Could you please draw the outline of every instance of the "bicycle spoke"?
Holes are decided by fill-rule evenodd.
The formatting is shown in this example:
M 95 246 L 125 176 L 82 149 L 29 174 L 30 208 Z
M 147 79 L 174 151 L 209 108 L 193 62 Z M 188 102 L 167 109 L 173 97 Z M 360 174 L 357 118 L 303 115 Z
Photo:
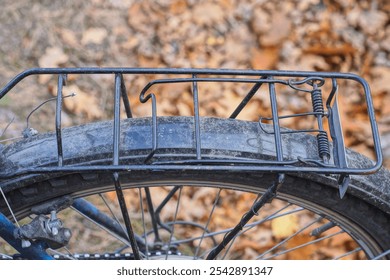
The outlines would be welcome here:
M 208 217 L 208 219 L 204 228 L 204 230 L 200 240 L 197 247 L 194 256 L 194 258 L 195 260 L 199 252 L 202 242 L 204 239 L 206 232 L 208 229 L 209 223 L 210 225 L 211 218 L 214 212 L 218 202 L 220 198 L 220 196 L 222 189 L 220 188 L 217 193 L 216 197 L 214 200 L 213 206 Z
M 11 260 L 13 260 L 13 256 L 12 258 L 11 256 L 1 253 L 0 254 L 1 259 L 6 260 L 6 259 Z
M 254 222 L 246 225 L 245 230 L 238 235 L 239 236 L 245 232 L 262 224 L 268 221 L 296 213 L 298 213 L 306 209 L 300 207 L 289 211 L 284 213 L 279 213 L 291 206 L 293 205 L 290 203 L 259 221 Z M 189 243 L 198 240 L 202 238 L 210 238 L 218 235 L 225 234 L 232 230 L 234 228 L 228 228 L 217 232 L 208 233 L 201 236 L 199 236 L 188 239 L 174 241 L 173 240 L 172 245 L 178 245 L 186 243 Z M 207 250 L 200 255 L 199 254 L 199 258 L 203 258 L 204 257 L 218 246 L 215 246 Z
M 149 248 L 147 239 L 146 230 L 145 217 L 143 209 L 143 201 L 141 188 L 138 188 L 139 199 L 140 203 L 140 209 L 142 222 L 143 228 L 143 233 L 145 245 L 146 255 L 146 259 L 149 259 Z
M 177 220 L 177 218 L 180 202 L 182 194 L 182 191 L 183 187 L 180 187 L 176 205 L 176 209 L 175 210 L 173 222 L 169 239 L 169 241 L 166 254 L 166 261 L 168 258 L 168 252 L 170 249 L 172 242 L 172 240 L 174 236 L 174 232 L 175 224 Z
M 248 225 L 248 227 L 237 235 L 231 242 L 225 252 L 224 257 L 223 255 L 222 260 L 224 260 L 232 247 L 237 239 L 239 237 L 244 234 L 250 230 L 263 223 L 270 220 L 280 217 L 280 216 L 275 215 L 286 209 L 292 205 L 291 203 L 290 203 L 278 210 L 273 213 L 260 221 L 258 222 L 262 222 L 260 224 L 252 225 Z M 292 212 L 293 211 L 284 213 L 287 215 L 291 214 L 296 213 L 296 211 Z M 299 211 L 304 210 L 301 208 L 299 208 Z
M 277 248 L 286 243 L 291 239 L 299 234 L 314 224 L 322 220 L 324 218 L 320 217 L 319 217 L 305 226 L 295 233 L 293 234 L 289 237 L 285 239 L 281 242 L 277 244 L 262 254 L 257 257 L 256 259 L 260 259 L 267 254 Z
M 65 249 L 68 253 L 68 255 L 60 252 L 56 250 L 49 248 L 48 247 L 48 251 L 52 252 L 54 254 L 61 256 L 66 259 L 72 260 L 76 260 L 78 259 L 74 257 L 74 254 L 70 253 L 71 252 L 64 247 L 63 249 Z
M 293 213 L 299 212 L 305 210 L 302 208 L 297 208 L 297 209 L 284 213 L 274 216 L 269 216 L 269 217 L 257 222 L 249 223 L 248 224 L 243 227 L 245 228 L 250 228 L 255 227 L 267 221 L 288 215 L 292 214 Z M 223 234 L 225 234 L 233 229 L 233 227 L 215 232 L 205 234 L 204 238 L 207 238 Z M 200 236 L 193 238 L 175 241 L 171 244 L 176 245 L 177 245 L 194 241 L 198 240 L 202 237 Z
M 372 260 L 379 260 L 379 259 L 388 255 L 390 255 L 390 249 L 386 251 L 373 258 Z
M 343 254 L 339 256 L 334 258 L 333 260 L 338 260 L 350 255 L 356 253 L 363 250 L 361 249 L 363 248 L 359 247 L 355 249 Z
M 173 188 L 164 199 L 156 209 L 155 212 L 155 214 L 158 225 L 168 231 L 170 231 L 170 228 L 164 224 L 161 220 L 160 215 L 161 211 L 174 195 L 182 186 L 174 186 Z
M 81 216 L 88 220 L 103 230 L 116 239 L 124 244 L 128 246 L 131 246 L 130 242 L 126 239 L 117 234 L 110 230 L 106 227 L 101 224 L 94 219 L 91 218 L 82 212 L 72 206 L 72 209 Z
M 109 204 L 107 200 L 104 196 L 103 194 L 99 194 L 100 197 L 110 212 L 112 216 L 115 220 L 122 228 L 124 234 L 127 235 L 126 230 L 122 223 L 120 222 L 118 218 L 114 212 L 112 208 Z
M 312 241 L 302 244 L 287 250 L 285 250 L 276 254 L 270 256 L 262 260 L 267 260 L 290 252 L 304 247 L 310 245 L 317 243 L 326 239 L 328 239 L 334 236 L 344 233 L 345 232 L 341 230 L 341 231 L 331 234 L 327 236 L 322 237 Z
M 69 255 L 74 256 L 73 252 L 72 254 L 71 252 L 66 246 L 62 248 L 67 252 L 69 253 L 67 254 L 71 254 Z
M 16 218 L 16 217 L 8 201 L 8 200 L 5 195 L 2 188 L 0 186 L 0 191 L 5 202 L 14 220 L 17 227 L 20 228 L 20 226 L 17 219 Z
M 148 211 L 150 215 L 152 226 L 155 237 L 155 242 L 159 242 L 161 241 L 160 239 L 157 221 L 156 222 L 156 217 L 153 205 L 151 193 L 149 188 L 144 188 L 145 193 L 147 202 L 148 210 Z
M 277 179 L 267 189 L 260 197 L 260 194 L 253 204 L 249 212 L 244 215 L 239 222 L 233 229 L 233 230 L 226 234 L 221 242 L 216 249 L 211 252 L 207 257 L 207 259 L 215 259 L 218 255 L 226 246 L 244 227 L 258 212 L 266 203 L 270 201 L 276 196 L 277 190 L 281 187 L 283 183 L 285 178 L 285 174 L 278 174 Z

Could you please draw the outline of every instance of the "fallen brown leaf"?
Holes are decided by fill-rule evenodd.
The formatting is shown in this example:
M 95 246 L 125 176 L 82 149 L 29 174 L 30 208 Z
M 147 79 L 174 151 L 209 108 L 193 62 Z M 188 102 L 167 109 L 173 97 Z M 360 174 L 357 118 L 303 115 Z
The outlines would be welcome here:
M 283 40 L 287 38 L 290 34 L 290 33 L 292 26 L 290 18 L 285 14 L 283 13 L 276 13 L 271 19 L 271 25 L 269 30 L 259 38 L 259 42 L 261 46 L 271 47 L 272 46 L 277 46 L 281 44 Z
M 383 92 L 387 93 L 387 96 L 390 92 L 390 82 L 389 84 L 390 78 L 390 68 L 388 67 L 375 67 L 370 70 L 373 76 L 373 78 L 371 84 L 371 88 L 374 93 L 379 93 Z M 385 113 L 388 113 L 389 109 L 388 110 L 389 106 L 383 106 L 387 108 L 387 112 Z
M 298 249 L 287 253 L 287 259 L 302 260 L 312 259 L 311 258 L 318 245 L 311 244 Z M 286 248 L 287 249 L 291 249 L 311 241 L 314 239 L 311 236 L 307 235 L 302 235 L 302 234 L 296 236 L 287 243 Z
M 356 53 L 356 49 L 352 46 L 349 44 L 345 43 L 340 46 L 326 46 L 318 44 L 304 49 L 303 50 L 304 53 L 311 54 L 327 56 L 332 56 L 339 55 L 344 56 L 349 55 L 353 55 Z
M 38 60 L 38 63 L 40 67 L 57 67 L 62 64 L 66 63 L 68 60 L 68 55 L 66 55 L 62 49 L 58 47 L 50 47 L 52 48 L 47 48 L 44 55 Z
M 71 47 L 77 47 L 79 46 L 79 42 L 78 40 L 75 32 L 69 29 L 63 28 L 64 29 L 60 29 L 59 32 L 61 35 L 61 37 L 65 44 Z
M 218 5 L 214 3 L 209 3 L 205 2 L 207 3 L 202 3 L 198 5 L 196 5 L 193 11 L 193 19 L 197 24 L 211 26 L 211 25 L 221 23 L 224 18 L 225 14 L 222 8 Z
M 58 47 L 50 47 L 52 48 L 47 48 L 43 56 L 38 60 L 38 64 L 40 67 L 47 68 L 52 68 L 60 66 L 68 61 L 69 57 L 64 53 L 63 49 L 62 49 Z M 51 75 L 40 75 L 39 77 L 39 81 L 42 85 L 46 83 L 51 79 Z
M 274 237 L 280 239 L 288 237 L 293 234 L 295 233 L 298 228 L 299 224 L 298 223 L 298 217 L 294 215 L 286 215 L 272 220 L 271 225 L 272 230 Z
M 100 28 L 89 28 L 91 29 L 87 29 L 83 34 L 83 36 L 81 42 L 83 45 L 92 44 L 101 44 L 107 36 L 108 34 L 106 29 Z
M 91 93 L 87 93 L 82 90 L 76 85 L 71 85 L 63 87 L 63 92 L 64 96 L 73 93 L 77 94 L 75 97 L 69 98 L 64 99 L 64 107 L 69 111 L 75 114 L 85 116 L 89 120 L 93 120 L 101 118 L 103 114 L 102 110 L 99 104 L 99 99 Z
M 273 47 L 268 47 L 270 48 L 253 49 L 252 51 L 252 55 L 251 62 L 252 68 L 262 70 L 270 69 L 274 68 L 279 58 L 279 48 Z

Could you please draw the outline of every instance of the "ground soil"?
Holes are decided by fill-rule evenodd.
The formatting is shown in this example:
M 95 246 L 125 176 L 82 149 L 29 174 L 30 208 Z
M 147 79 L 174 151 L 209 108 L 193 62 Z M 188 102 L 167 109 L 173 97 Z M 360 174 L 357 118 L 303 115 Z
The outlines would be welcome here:
M 288 0 L 284 1 L 244 0 L 218 0 L 212 1 L 176 0 L 146 1 L 124 0 L 61 1 L 57 0 L 28 1 L 2 0 L 0 12 L 0 85 L 3 86 L 18 73 L 31 67 L 176 67 L 297 70 L 350 72 L 360 75 L 369 82 L 371 89 L 385 157 L 385 165 L 390 166 L 390 4 L 387 0 L 364 1 L 342 0 Z M 26 118 L 35 107 L 56 94 L 55 77 L 31 77 L 0 100 L 0 134 L 2 140 L 19 136 L 26 127 Z M 78 99 L 67 98 L 62 120 L 66 126 L 109 118 L 111 111 L 112 80 L 100 76 L 71 83 L 80 78 L 71 76 L 66 91 L 78 93 Z M 369 156 L 373 155 L 373 144 L 362 99 L 344 98 L 341 103 L 346 130 L 346 143 L 352 148 Z M 205 90 L 201 115 L 227 116 L 248 88 L 232 88 L 216 85 Z M 160 115 L 192 115 L 191 99 L 187 87 L 171 88 L 167 86 L 159 89 L 166 98 L 159 99 L 158 107 Z M 30 117 L 28 125 L 40 131 L 53 130 L 54 101 L 40 108 L 39 115 Z M 144 76 L 127 80 L 130 100 L 134 104 L 139 105 L 138 92 L 147 81 Z M 266 111 L 267 102 L 260 98 L 249 107 L 243 118 L 258 120 L 261 110 Z M 285 102 L 285 112 L 299 113 L 301 99 L 295 97 Z M 140 106 L 133 109 L 136 116 L 150 115 L 150 108 Z M 90 94 L 91 83 L 94 87 L 94 94 Z

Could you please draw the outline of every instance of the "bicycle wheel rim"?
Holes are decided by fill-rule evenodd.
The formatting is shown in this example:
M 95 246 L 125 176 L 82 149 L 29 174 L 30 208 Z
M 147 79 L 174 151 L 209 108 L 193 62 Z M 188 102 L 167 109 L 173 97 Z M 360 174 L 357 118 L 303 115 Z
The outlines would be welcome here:
M 302 207 L 330 221 L 335 223 L 350 236 L 365 253 L 367 258 L 371 258 L 377 255 L 381 252 L 381 248 L 373 239 L 368 232 L 363 229 L 357 224 L 345 217 L 335 212 L 328 208 L 295 196 L 281 192 L 280 191 L 277 198 Z M 224 182 L 220 182 L 200 180 L 165 180 L 167 179 L 159 181 L 150 181 L 138 182 L 131 184 L 127 183 L 123 185 L 123 189 L 142 189 L 147 187 L 152 189 L 158 186 L 175 186 L 173 185 L 189 186 L 199 188 L 204 188 L 217 189 L 222 186 L 230 190 L 237 190 L 241 192 L 251 192 L 260 193 L 264 192 L 264 189 L 259 189 L 258 187 Z M 72 193 L 72 196 L 77 197 L 83 197 L 106 191 L 113 191 L 113 187 L 109 185 L 107 186 Z M 190 258 L 193 257 L 183 254 L 179 258 Z M 93 255 L 93 252 L 88 252 L 88 255 Z M 175 258 L 170 254 L 169 259 Z M 78 255 L 83 252 L 76 251 Z M 248 211 L 251 209 L 248 205 Z

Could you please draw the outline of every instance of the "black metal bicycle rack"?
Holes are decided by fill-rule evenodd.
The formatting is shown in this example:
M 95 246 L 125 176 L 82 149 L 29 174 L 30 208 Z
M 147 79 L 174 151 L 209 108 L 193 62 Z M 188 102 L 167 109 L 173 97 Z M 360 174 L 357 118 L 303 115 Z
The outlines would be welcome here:
M 338 177 L 340 197 L 345 196 L 352 175 L 374 173 L 382 166 L 382 157 L 378 129 L 375 119 L 372 99 L 369 87 L 365 80 L 354 74 L 322 72 L 276 71 L 200 69 L 88 68 L 66 68 L 38 69 L 23 71 L 7 84 L 0 92 L 0 99 L 26 77 L 34 75 L 58 75 L 55 118 L 55 133 L 57 149 L 57 162 L 56 166 L 19 169 L 16 173 L 0 173 L 0 180 L 29 174 L 83 172 L 108 172 L 112 174 L 126 226 L 127 234 L 136 260 L 140 257 L 123 196 L 120 181 L 120 173 L 135 170 L 148 170 L 153 172 L 191 170 L 199 172 L 223 171 L 272 172 L 278 178 L 261 199 L 256 201 L 234 230 L 224 240 L 216 250 L 209 255 L 211 259 L 233 238 L 242 227 L 265 203 L 275 195 L 278 188 L 283 182 L 284 174 L 309 173 L 331 174 Z M 274 152 L 272 159 L 250 159 L 252 160 L 210 158 L 202 152 L 201 118 L 199 107 L 202 94 L 198 84 L 207 85 L 207 83 L 238 83 L 252 85 L 250 89 L 230 115 L 231 120 L 237 118 L 254 96 L 264 89 L 260 94 L 268 94 L 271 116 L 259 116 L 258 123 L 261 132 L 273 136 Z M 114 89 L 113 98 L 113 116 L 112 163 L 103 165 L 72 165 L 66 164 L 66 155 L 63 150 L 62 124 L 61 115 L 63 108 L 63 89 L 69 74 L 87 75 L 100 74 L 113 76 Z M 154 158 L 160 147 L 158 135 L 159 126 L 157 111 L 158 102 L 155 85 L 188 83 L 191 87 L 194 124 L 193 130 L 194 152 L 190 159 L 177 161 L 162 161 Z M 375 160 L 363 167 L 352 167 L 348 165 L 338 105 L 339 83 L 346 80 L 354 82 L 359 85 L 366 104 L 368 120 L 370 124 L 374 146 Z M 121 103 L 123 103 L 127 118 L 134 118 L 126 87 L 126 77 L 133 75 L 164 75 L 168 78 L 151 79 L 139 93 L 139 99 L 141 103 L 151 102 L 151 149 L 141 164 L 121 164 L 120 146 L 121 120 Z M 312 158 L 286 158 L 282 139 L 286 134 L 309 133 L 316 137 L 317 155 Z M 278 90 L 281 86 L 296 94 L 304 94 L 310 102 L 310 110 L 296 114 L 280 115 L 281 110 L 278 104 Z M 310 128 L 298 130 L 287 129 L 281 126 L 280 121 L 287 119 L 303 118 L 301 117 L 314 118 L 316 124 Z
M 278 173 L 299 173 L 312 172 L 326 174 L 339 174 L 342 181 L 346 181 L 349 175 L 374 173 L 381 167 L 382 159 L 379 136 L 374 114 L 374 109 L 369 86 L 364 79 L 354 74 L 319 72 L 278 71 L 234 70 L 200 69 L 163 69 L 155 68 L 151 69 L 127 68 L 56 68 L 50 69 L 38 68 L 28 70 L 19 74 L 0 91 L 0 98 L 4 97 L 13 87 L 25 78 L 32 75 L 58 75 L 58 86 L 55 124 L 58 153 L 58 166 L 37 168 L 31 169 L 27 168 L 15 174 L 8 174 L 0 173 L 0 178 L 5 178 L 30 173 L 71 172 L 78 171 L 105 171 L 116 172 L 141 169 L 162 171 L 181 168 L 201 170 L 205 168 L 209 170 L 233 170 L 264 171 Z M 201 95 L 198 88 L 198 83 L 244 83 L 254 85 L 237 107 L 231 114 L 229 118 L 236 118 L 260 88 L 268 87 L 272 116 L 268 117 L 259 117 L 259 125 L 263 132 L 274 135 L 275 155 L 275 160 L 263 161 L 225 161 L 212 160 L 202 156 L 202 150 L 200 125 L 199 102 Z M 61 118 L 63 93 L 61 93 L 68 74 L 81 74 L 85 75 L 98 74 L 112 75 L 115 86 L 114 98 L 113 135 L 113 163 L 109 165 L 87 166 L 72 166 L 63 164 L 64 156 L 62 146 L 62 129 Z M 153 90 L 153 86 L 168 83 L 174 84 L 181 83 L 189 83 L 192 87 L 194 114 L 194 130 L 196 151 L 191 160 L 178 162 L 156 162 L 151 159 L 159 147 L 157 133 L 158 129 L 157 116 L 157 98 Z M 176 77 L 151 80 L 143 89 L 139 95 L 139 99 L 143 103 L 150 101 L 152 106 L 152 144 L 151 151 L 146 157 L 143 165 L 121 165 L 119 152 L 120 114 L 120 105 L 122 100 L 128 118 L 132 118 L 132 112 L 125 85 L 125 76 L 138 74 L 164 74 Z M 361 86 L 363 95 L 366 102 L 368 119 L 370 123 L 376 160 L 372 165 L 358 168 L 349 167 L 347 163 L 337 99 L 338 83 L 343 80 L 353 80 Z M 305 159 L 285 159 L 283 155 L 282 135 L 286 134 L 307 132 L 317 134 L 318 157 Z M 275 85 L 281 85 L 301 93 L 307 93 L 310 97 L 312 104 L 312 110 L 304 113 L 288 115 L 279 115 L 278 96 Z M 286 130 L 280 126 L 280 120 L 288 118 L 294 118 L 313 115 L 317 121 L 317 128 L 302 130 Z M 324 92 L 322 87 L 328 79 L 331 84 L 331 92 Z M 264 127 L 264 121 L 269 121 L 273 124 L 271 130 Z M 325 129 L 325 117 L 328 121 Z M 334 143 L 329 145 L 330 140 Z

